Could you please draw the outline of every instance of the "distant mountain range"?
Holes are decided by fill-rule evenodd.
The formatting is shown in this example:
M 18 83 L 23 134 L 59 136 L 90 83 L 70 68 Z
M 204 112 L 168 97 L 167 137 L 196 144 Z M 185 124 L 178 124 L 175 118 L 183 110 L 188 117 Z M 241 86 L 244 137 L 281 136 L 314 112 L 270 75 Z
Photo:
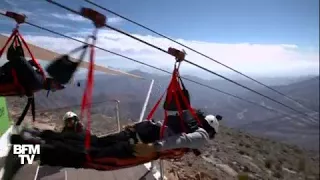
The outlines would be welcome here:
M 203 155 L 196 157 L 189 153 L 180 161 L 165 161 L 165 174 L 170 179 L 188 179 L 192 180 L 201 179 L 207 180 L 212 179 L 289 179 L 316 179 L 319 175 L 319 152 L 313 153 L 301 150 L 297 147 L 276 142 L 267 139 L 251 136 L 247 132 L 255 135 L 268 137 L 279 141 L 296 144 L 308 149 L 319 150 L 319 124 L 311 124 L 303 117 L 273 102 L 221 80 L 205 80 L 189 76 L 189 78 L 202 83 L 237 95 L 241 97 L 290 114 L 289 116 L 266 110 L 201 86 L 184 81 L 190 92 L 193 106 L 214 114 L 218 113 L 224 116 L 222 123 L 234 129 L 221 126 L 219 133 L 207 146 L 201 149 Z M 113 99 L 120 100 L 120 110 L 122 125 L 135 120 L 139 117 L 146 94 L 150 84 L 150 80 L 129 79 L 126 77 L 97 75 L 95 79 L 94 104 L 91 110 L 92 125 L 91 130 L 99 135 L 112 132 L 117 129 L 115 118 L 115 103 Z M 71 110 L 79 114 L 84 81 L 79 79 L 81 87 L 70 85 L 62 91 L 51 93 L 47 99 L 45 90 L 36 94 L 37 121 L 48 124 L 60 129 L 63 123 L 61 119 L 65 112 Z M 310 111 L 291 102 L 267 89 L 247 81 L 239 80 L 239 83 L 244 84 L 262 93 L 303 112 L 318 118 L 319 114 L 319 77 L 307 77 L 307 79 L 291 79 L 272 87 L 295 99 L 301 101 L 303 105 L 313 109 Z M 135 71 L 146 77 L 156 80 L 147 110 L 148 113 L 156 101 L 164 91 L 169 81 L 169 76 L 162 76 Z M 23 98 L 9 97 L 8 102 L 11 118 L 16 119 L 25 103 Z M 155 118 L 162 118 L 163 114 L 160 108 Z M 31 119 L 29 115 L 26 119 Z M 248 177 L 244 178 L 246 173 Z
M 191 76 L 184 76 L 190 79 L 227 92 L 271 108 L 291 114 L 289 117 L 285 115 L 264 109 L 212 90 L 187 81 L 184 81 L 191 94 L 191 100 L 194 107 L 201 108 L 206 112 L 216 114 L 220 114 L 224 116 L 223 124 L 235 128 L 239 128 L 257 134 L 288 141 L 292 138 L 297 143 L 304 141 L 304 144 L 312 144 L 308 141 L 315 142 L 319 136 L 319 131 L 316 125 L 310 124 L 306 117 L 299 115 L 293 111 L 235 85 L 223 80 L 205 80 Z M 94 102 L 98 102 L 115 99 L 120 100 L 121 119 L 138 119 L 150 84 L 151 80 L 141 80 L 129 78 L 121 76 L 110 76 L 99 74 L 95 75 Z M 294 103 L 254 82 L 246 80 L 239 80 L 238 82 L 258 91 L 291 107 L 308 114 L 318 119 L 319 113 L 319 76 L 315 77 L 303 77 L 295 79 L 289 78 L 285 82 L 285 78 L 281 79 L 274 78 L 273 83 L 279 85 L 271 87 L 295 99 L 299 100 L 305 107 L 300 107 L 300 105 Z M 45 91 L 37 93 L 36 103 L 38 109 L 51 109 L 60 107 L 80 104 L 85 83 L 84 80 L 79 80 L 81 87 L 69 85 L 65 90 L 51 93 L 47 99 Z M 164 91 L 168 84 L 170 76 L 164 76 L 142 72 L 137 70 L 130 73 L 156 80 L 154 86 L 146 112 L 148 113 L 157 100 Z M 115 106 L 114 102 L 109 101 L 101 104 L 100 110 L 104 112 L 108 112 L 111 117 Z M 156 118 L 163 118 L 163 113 L 160 107 L 156 114 Z M 310 111 L 304 108 L 313 109 Z M 270 83 L 273 80 L 269 78 Z

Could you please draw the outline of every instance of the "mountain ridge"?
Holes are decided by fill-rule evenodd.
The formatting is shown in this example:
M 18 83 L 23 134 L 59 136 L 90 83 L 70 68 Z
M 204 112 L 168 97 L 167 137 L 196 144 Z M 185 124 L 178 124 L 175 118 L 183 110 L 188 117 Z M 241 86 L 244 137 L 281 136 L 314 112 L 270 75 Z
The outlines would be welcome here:
M 236 179 L 240 177 L 248 177 L 252 179 L 319 179 L 319 151 L 314 151 L 319 144 L 319 128 L 309 126 L 297 120 L 304 119 L 291 112 L 294 118 L 267 111 L 259 107 L 249 105 L 236 99 L 225 96 L 186 82 L 186 85 L 191 93 L 192 103 L 197 108 L 201 108 L 210 113 L 218 113 L 224 116 L 220 130 L 216 138 L 205 147 L 201 149 L 202 154 L 199 158 L 188 154 L 179 161 L 165 161 L 165 170 L 166 176 L 173 180 L 183 179 L 187 180 Z M 114 98 L 120 100 L 120 120 L 122 125 L 136 121 L 139 117 L 146 94 L 149 87 L 150 81 L 139 81 L 122 77 L 106 77 L 101 75 L 96 78 L 93 102 L 100 102 L 106 99 L 111 100 L 100 104 L 94 104 L 91 111 L 92 117 L 92 131 L 100 135 L 116 131 L 115 106 Z M 83 80 L 80 88 L 76 86 L 69 87 L 64 90 L 53 93 L 47 98 L 45 90 L 36 94 L 37 120 L 47 124 L 55 124 L 57 130 L 61 129 L 63 114 L 68 111 L 80 112 L 80 106 L 58 109 L 54 109 L 70 105 L 80 105 L 83 89 Z M 283 91 L 293 92 L 297 95 L 301 95 L 307 103 L 312 102 L 317 95 L 319 79 L 315 78 L 279 87 L 274 85 L 273 88 L 279 88 Z M 168 82 L 169 77 L 160 77 L 156 80 L 154 89 L 146 112 L 148 112 L 165 89 Z M 11 115 L 15 119 L 21 112 L 24 99 L 20 98 L 7 98 Z M 242 91 L 237 93 L 243 97 L 280 110 L 284 109 L 260 97 Z M 280 98 L 264 89 L 259 89 L 278 100 L 286 102 L 285 98 Z M 156 115 L 156 119 L 161 119 L 163 114 L 160 109 Z M 320 102 L 314 101 L 316 107 Z M 30 114 L 27 119 L 31 120 Z M 216 85 L 218 81 L 213 81 Z
M 286 130 L 290 128 L 300 133 L 303 132 L 308 136 L 310 128 L 313 133 L 318 133 L 309 124 L 305 123 L 306 118 L 288 109 L 269 100 L 265 99 L 222 80 L 205 80 L 195 78 L 195 80 L 212 86 L 273 109 L 291 114 L 289 117 L 279 113 L 273 112 L 257 106 L 255 106 L 231 97 L 223 95 L 208 88 L 202 87 L 187 81 L 183 81 L 190 92 L 192 105 L 196 108 L 200 108 L 208 113 L 222 114 L 225 120 L 221 123 L 229 127 L 242 129 L 263 136 L 270 133 L 277 134 L 274 138 L 283 140 L 283 137 L 278 134 L 284 131 L 291 135 L 292 130 Z M 105 111 L 114 112 L 107 109 L 114 109 L 114 99 L 120 100 L 121 119 L 138 120 L 148 90 L 150 85 L 151 80 L 140 80 L 128 78 L 124 76 L 109 76 L 98 74 L 95 78 L 95 82 L 93 96 L 93 102 L 99 102 L 109 100 L 109 102 L 104 104 Z M 46 91 L 36 92 L 36 105 L 38 110 L 48 110 L 61 107 L 81 104 L 81 100 L 85 83 L 83 80 L 79 80 L 81 87 L 73 85 L 68 85 L 66 89 L 52 93 L 46 98 Z M 272 88 L 276 89 L 288 95 L 298 99 L 308 106 L 312 107 L 314 111 L 319 109 L 319 76 L 301 81 L 297 81 L 288 85 L 272 86 Z M 146 111 L 148 113 L 169 84 L 170 76 L 147 74 L 138 70 L 134 72 L 156 80 L 154 85 Z M 256 85 L 254 89 L 296 109 L 303 112 L 308 113 L 318 119 L 319 112 L 310 112 L 273 92 L 265 88 L 260 87 Z M 299 141 L 294 144 L 301 142 L 304 146 L 309 144 L 304 143 L 304 139 L 290 135 L 287 139 L 294 139 Z M 160 107 L 155 114 L 155 118 L 160 119 L 164 118 Z M 317 140 L 317 136 L 312 136 L 312 142 Z M 310 144 L 314 149 L 317 142 Z M 272 129 L 276 132 L 269 131 Z

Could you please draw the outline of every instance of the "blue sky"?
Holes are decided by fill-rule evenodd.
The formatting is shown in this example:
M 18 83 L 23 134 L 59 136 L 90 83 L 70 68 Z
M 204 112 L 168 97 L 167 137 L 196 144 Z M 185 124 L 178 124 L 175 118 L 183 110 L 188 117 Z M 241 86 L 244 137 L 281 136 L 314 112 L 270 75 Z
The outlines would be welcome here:
M 138 20 L 142 23 L 147 24 L 153 28 L 177 38 L 182 38 L 192 40 L 211 41 L 215 42 L 230 43 L 248 42 L 253 43 L 277 43 L 288 44 L 292 43 L 304 46 L 319 45 L 318 36 L 319 38 L 319 0 L 243 0 L 239 1 L 235 0 L 210 0 L 192 1 L 178 0 L 172 1 L 168 0 L 160 1 L 132 1 L 120 0 L 118 4 L 116 0 L 106 2 L 104 5 L 118 12 L 126 15 Z
M 244 0 L 240 1 L 232 0 L 218 0 L 187 1 L 177 0 L 150 1 L 140 0 L 133 1 L 127 0 L 112 0 L 104 1 L 93 0 L 97 3 L 154 29 L 178 40 L 235 68 L 254 75 L 265 75 L 269 73 L 283 75 L 298 70 L 303 74 L 310 73 L 318 73 L 319 57 L 319 0 Z M 40 0 L 5 0 L 0 2 L 0 7 L 4 10 L 12 10 L 27 13 L 29 21 L 42 26 L 78 37 L 84 37 L 86 32 L 90 31 L 92 25 L 80 17 L 70 14 L 65 10 Z M 105 30 L 100 33 L 101 38 L 100 45 L 126 55 L 131 56 L 169 70 L 173 61 L 163 59 L 170 58 L 118 34 Z M 180 47 L 149 32 L 113 16 L 98 8 L 94 8 L 110 17 L 110 25 L 117 27 L 165 48 L 169 46 Z M 41 44 L 45 47 L 53 50 L 64 51 L 59 45 L 62 41 L 51 34 L 24 25 L 21 30 L 25 35 L 29 35 L 30 42 Z M 113 56 L 109 56 L 99 52 L 97 62 L 119 68 L 139 68 L 139 65 L 132 65 Z M 187 51 L 189 60 L 193 59 L 200 64 L 210 67 L 214 70 L 228 74 L 228 70 L 224 69 L 213 63 Z M 93 7 L 81 0 L 74 0 L 66 1 L 58 0 L 56 1 L 78 10 L 82 6 Z M 1 16 L 0 23 L 0 32 L 7 33 L 12 29 L 13 23 Z M 186 66 L 186 71 L 196 71 L 192 67 Z M 44 40 L 43 36 L 51 36 L 51 39 Z

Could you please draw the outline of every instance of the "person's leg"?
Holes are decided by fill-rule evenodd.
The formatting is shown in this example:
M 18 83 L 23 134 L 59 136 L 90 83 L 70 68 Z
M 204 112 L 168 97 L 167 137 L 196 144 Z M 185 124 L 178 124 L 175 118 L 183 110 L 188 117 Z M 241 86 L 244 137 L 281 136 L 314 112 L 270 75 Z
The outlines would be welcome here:
M 108 157 L 113 158 L 126 158 L 133 157 L 133 150 L 131 145 L 127 137 L 131 136 L 125 131 L 104 137 L 91 136 L 91 144 L 90 148 L 89 153 L 93 158 L 104 158 Z M 68 165 L 70 157 L 75 157 L 75 159 L 78 155 L 81 160 L 74 164 L 79 164 L 79 162 L 83 162 L 84 143 L 85 139 L 85 134 L 81 135 L 74 133 L 55 133 L 51 131 L 46 131 L 46 142 L 50 144 L 50 145 L 54 144 L 55 148 L 53 149 L 49 147 L 45 149 L 48 153 L 52 151 L 58 151 L 54 154 L 63 154 L 63 157 L 68 156 L 65 161 L 62 162 Z M 41 157 L 46 159 L 46 163 L 54 164 L 56 160 L 48 155 L 48 156 Z M 61 163 L 59 160 L 57 163 Z M 73 154 L 69 155 L 71 153 L 75 153 Z M 73 165 L 74 163 L 70 164 Z
M 11 64 L 10 62 L 6 62 L 3 66 L 0 67 L 0 84 L 2 84 L 13 83 L 13 79 L 11 73 L 10 74 L 11 68 Z
M 36 155 L 35 160 L 40 159 L 41 165 L 60 166 L 64 167 L 81 168 L 85 162 L 85 156 L 84 149 L 80 147 L 75 144 L 70 144 L 70 142 L 67 143 L 50 141 L 45 143 L 38 139 L 38 137 L 34 137 L 35 134 L 31 132 L 29 133 L 25 132 L 25 133 L 17 135 L 12 135 L 10 140 L 12 144 L 40 144 L 40 155 Z M 12 179 L 18 171 L 23 165 L 19 163 L 21 162 L 17 155 L 13 154 L 13 146 L 12 146 L 5 161 L 3 179 Z
M 79 168 L 84 164 L 85 160 L 85 155 L 86 155 L 84 147 L 84 143 L 85 142 L 73 139 L 63 138 L 57 134 L 52 131 L 46 131 L 45 138 L 39 136 L 39 132 L 29 131 L 24 131 L 20 134 L 16 135 L 12 135 L 10 139 L 11 144 L 40 144 L 40 155 L 36 155 L 36 159 L 40 159 L 41 163 L 45 165 L 56 166 L 70 167 Z
M 57 132 L 50 130 L 45 130 L 41 132 L 39 136 L 42 138 L 47 140 L 48 141 L 68 141 L 80 142 L 84 144 L 85 138 L 85 133 L 66 132 Z M 97 139 L 98 137 L 94 135 L 91 135 L 91 144 L 93 145 L 97 143 Z
M 118 142 L 109 144 L 105 144 L 105 146 L 97 147 L 91 147 L 90 152 L 91 153 L 89 153 L 92 158 L 98 158 L 96 159 L 103 158 L 132 158 L 134 157 L 133 152 L 134 154 L 133 147 L 129 141 L 120 141 Z
M 102 147 L 109 144 L 113 144 L 118 142 L 120 141 L 129 142 L 132 137 L 135 141 L 135 133 L 129 130 L 124 130 L 117 133 L 110 134 L 106 136 L 100 137 L 97 138 L 97 142 L 96 146 L 100 147 L 100 146 Z
M 43 86 L 44 80 L 41 74 L 38 73 L 31 65 L 27 60 L 22 57 L 16 57 L 14 60 L 10 61 L 12 64 L 12 68 L 16 70 L 17 76 L 19 81 L 23 87 L 31 90 L 34 89 L 41 89 Z
M 76 168 L 82 168 L 86 160 L 86 155 L 83 144 L 78 144 L 77 142 L 73 142 L 73 143 L 70 141 L 66 142 L 58 141 L 51 141 L 43 145 L 41 145 L 40 154 L 40 159 L 41 165 L 58 166 Z
M 107 145 L 113 143 L 117 143 L 120 141 L 128 142 L 132 141 L 137 142 L 137 138 L 136 133 L 138 133 L 141 140 L 145 143 L 151 143 L 156 141 L 159 140 L 160 136 L 160 129 L 161 127 L 157 124 L 150 121 L 144 121 L 134 125 L 135 132 L 134 130 L 134 132 L 130 130 L 124 130 L 118 133 L 110 134 L 106 136 L 102 137 L 99 137 L 97 141 L 99 146 L 102 146 Z
M 135 130 L 138 134 L 142 142 L 147 143 L 152 143 L 160 139 L 160 132 L 161 126 L 158 124 L 154 123 L 150 121 L 144 121 L 135 125 Z

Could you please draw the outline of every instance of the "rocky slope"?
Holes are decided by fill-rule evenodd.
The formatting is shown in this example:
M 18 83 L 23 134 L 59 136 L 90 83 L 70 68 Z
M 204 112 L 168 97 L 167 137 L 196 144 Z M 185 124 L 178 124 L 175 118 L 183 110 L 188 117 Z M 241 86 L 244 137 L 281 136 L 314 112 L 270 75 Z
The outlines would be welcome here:
M 210 142 L 208 146 L 202 149 L 202 155 L 196 157 L 192 154 L 185 155 L 180 161 L 165 161 L 165 174 L 169 180 L 197 180 L 254 179 L 286 179 L 290 180 L 301 179 L 315 180 L 319 179 L 319 153 L 302 150 L 295 146 L 280 143 L 266 139 L 256 137 L 237 130 L 224 127 L 222 127 L 217 137 Z M 93 113 L 93 125 L 92 123 L 93 132 L 99 134 L 104 134 L 112 132 L 116 130 L 116 125 L 114 116 L 108 116 L 100 113 Z M 46 111 L 38 112 L 38 122 L 49 124 L 57 129 L 61 128 L 61 118 L 64 112 L 68 109 L 63 109 L 53 111 Z M 18 100 L 9 99 L 9 105 L 11 116 L 16 117 L 19 112 L 19 104 L 16 104 Z M 122 125 L 129 122 L 123 119 Z M 26 118 L 30 120 L 30 115 Z
M 184 157 L 182 161 L 176 162 L 165 161 L 166 168 L 165 170 L 168 177 L 173 180 L 214 180 L 251 179 L 286 179 L 290 180 L 301 179 L 319 179 L 319 153 L 304 151 L 297 147 L 273 141 L 252 136 L 248 134 L 224 127 L 222 127 L 220 132 L 216 139 L 210 142 L 210 145 L 203 149 L 203 154 L 199 157 L 195 157 L 191 154 Z

